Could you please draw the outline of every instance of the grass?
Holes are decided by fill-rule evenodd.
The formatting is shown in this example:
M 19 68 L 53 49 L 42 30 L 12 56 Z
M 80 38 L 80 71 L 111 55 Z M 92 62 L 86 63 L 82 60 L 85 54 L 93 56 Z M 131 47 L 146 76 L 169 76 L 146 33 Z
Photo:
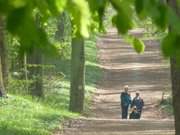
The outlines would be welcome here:
M 12 94 L 6 99 L 0 99 L 0 135 L 49 135 L 53 134 L 53 132 L 62 128 L 61 125 L 65 119 L 70 118 L 75 118 L 79 116 L 79 114 L 75 114 L 68 111 L 69 98 L 70 80 L 70 62 L 69 57 L 66 59 L 53 61 L 56 66 L 57 73 L 62 71 L 66 78 L 62 78 L 57 76 L 51 76 L 51 78 L 44 78 L 45 90 L 45 94 L 44 98 L 38 99 L 33 98 L 29 96 L 16 95 L 21 92 L 24 87 L 20 88 L 21 85 L 16 84 L 21 82 L 18 81 L 13 81 L 13 85 L 11 82 L 11 93 L 15 92 L 17 94 Z M 85 113 L 89 113 L 88 109 L 91 102 L 92 93 L 95 89 L 96 83 L 99 78 L 101 73 L 97 63 L 97 49 L 95 45 L 96 43 L 95 37 L 90 40 L 86 41 L 85 49 L 86 53 L 86 82 L 85 91 L 86 95 L 85 106 Z
M 162 110 L 163 111 L 169 115 L 172 116 L 174 114 L 173 111 L 172 98 L 172 96 L 169 96 L 163 100 L 160 105 L 160 106 Z
M 85 49 L 86 55 L 86 84 L 92 86 L 94 86 L 95 85 L 97 80 L 99 80 L 100 76 L 101 78 L 101 73 L 98 63 L 97 56 L 96 52 L 97 54 L 97 49 L 95 44 L 96 42 L 92 40 L 88 40 L 90 41 L 86 41 L 86 45 Z
M 101 76 L 101 69 L 99 68 L 97 56 L 97 50 L 98 52 L 96 45 L 96 41 L 95 37 L 92 37 L 91 40 L 87 40 L 85 43 L 86 65 L 86 72 L 85 74 L 86 78 L 85 83 L 86 83 L 85 87 L 86 91 L 85 105 L 85 109 L 84 113 L 85 115 L 91 113 L 89 109 L 90 103 L 91 105 L 93 91 L 95 91 L 96 87 L 97 81 L 100 80 Z
M 64 119 L 65 118 L 69 117 L 71 118 L 79 116 L 76 114 L 71 113 L 64 109 L 57 109 L 54 107 L 48 106 L 29 97 L 13 96 L 10 95 L 8 99 L 1 99 L 0 104 L 1 102 L 0 111 L 0 135 L 47 135 L 51 134 L 52 131 L 59 128 L 60 124 Z

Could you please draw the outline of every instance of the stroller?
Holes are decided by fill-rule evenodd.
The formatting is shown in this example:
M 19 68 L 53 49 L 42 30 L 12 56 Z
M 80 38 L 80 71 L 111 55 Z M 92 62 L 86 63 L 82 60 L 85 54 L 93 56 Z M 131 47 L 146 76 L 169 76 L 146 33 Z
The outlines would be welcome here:
M 130 114 L 129 118 L 132 119 L 140 119 L 140 111 L 139 113 L 136 107 L 137 106 L 135 106 L 133 107 L 132 108 L 132 112 Z

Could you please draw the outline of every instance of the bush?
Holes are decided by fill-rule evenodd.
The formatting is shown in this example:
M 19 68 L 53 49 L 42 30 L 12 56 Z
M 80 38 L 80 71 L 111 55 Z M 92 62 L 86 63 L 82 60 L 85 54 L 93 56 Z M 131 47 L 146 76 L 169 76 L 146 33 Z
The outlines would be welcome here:
M 167 96 L 163 101 L 162 99 L 160 106 L 161 104 L 161 109 L 167 113 L 169 114 L 167 115 L 173 115 L 173 107 L 172 100 L 172 96 Z

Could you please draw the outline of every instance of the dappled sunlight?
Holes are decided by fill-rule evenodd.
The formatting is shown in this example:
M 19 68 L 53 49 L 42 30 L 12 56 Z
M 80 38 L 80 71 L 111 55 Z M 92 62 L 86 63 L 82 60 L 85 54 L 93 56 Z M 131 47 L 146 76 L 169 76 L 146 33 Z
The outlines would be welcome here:
M 163 68 L 166 68 L 164 69 L 168 68 L 168 65 L 167 64 L 151 63 L 148 64 L 140 63 L 121 64 L 115 63 L 117 64 L 113 64 L 113 67 L 111 67 L 107 65 L 101 65 L 100 67 L 104 69 L 104 70 L 108 70 L 110 69 L 114 71 L 121 70 L 146 70 L 150 69 L 151 70 L 162 69 L 162 73 L 163 72 Z
M 169 92 L 170 88 L 170 79 L 169 64 L 165 59 L 164 61 L 159 48 L 159 42 L 155 41 L 145 41 L 146 45 L 146 50 L 144 54 L 138 55 L 131 46 L 126 43 L 123 39 L 116 35 L 114 29 L 110 29 L 112 30 L 106 34 L 100 37 L 97 43 L 99 50 L 98 56 L 100 65 L 99 65 L 103 72 L 102 79 L 98 82 L 96 91 L 94 91 L 94 97 L 90 109 L 91 111 L 88 118 L 81 119 L 76 120 L 69 124 L 65 130 L 65 134 L 78 135 L 100 135 L 98 134 L 107 135 L 138 135 L 136 134 L 145 135 L 174 135 L 174 123 L 173 118 L 168 116 L 161 111 L 159 105 L 165 92 Z M 121 108 L 120 95 L 123 90 L 124 85 L 128 85 L 130 94 L 132 98 L 135 97 L 135 93 L 139 91 L 141 96 L 144 100 L 145 105 L 142 112 L 142 116 L 141 120 L 121 120 Z M 131 33 L 141 35 L 141 33 L 138 33 L 136 30 Z
M 80 129 L 76 131 L 76 135 L 78 133 L 82 133 L 86 135 L 90 135 L 91 134 L 95 135 L 98 133 L 100 133 L 104 135 L 136 135 L 139 133 L 142 135 L 152 135 L 156 134 L 161 135 L 173 135 L 174 131 L 171 130 L 173 121 L 169 120 L 164 120 L 160 121 L 154 120 L 140 120 L 142 121 L 136 120 L 127 120 L 109 119 L 103 119 L 92 118 L 88 119 L 83 119 L 76 121 L 74 121 L 75 124 L 72 123 L 72 125 L 71 130 L 73 127 L 73 125 L 77 125 L 73 128 L 76 129 L 76 128 Z M 161 130 L 158 128 L 161 127 Z M 165 131 L 167 133 L 164 133 Z M 163 125 L 162 123 L 163 121 Z M 163 130 L 164 132 L 162 132 Z M 79 127 L 76 127 L 77 126 Z M 85 127 L 87 128 L 84 128 Z
M 169 63 L 164 60 L 159 49 L 160 48 L 158 40 L 144 40 L 146 47 L 144 54 L 138 55 L 134 50 L 131 45 L 125 42 L 123 38 L 111 38 L 116 36 L 113 30 L 106 35 L 106 36 L 102 37 L 98 40 L 99 54 L 98 52 L 99 60 L 101 65 L 100 66 L 103 70 L 103 76 L 102 80 L 98 82 L 98 90 L 95 92 L 96 96 L 94 103 L 95 108 L 93 108 L 96 113 L 95 116 L 97 117 L 112 118 L 120 118 L 120 94 L 123 90 L 124 85 L 128 85 L 132 97 L 134 97 L 136 91 L 141 91 L 141 96 L 145 102 L 145 106 L 143 112 L 142 119 L 152 119 L 156 118 L 161 119 L 167 118 L 162 115 L 160 109 L 159 111 L 158 105 L 162 98 L 163 92 L 169 91 L 171 87 L 170 84 L 170 78 Z M 130 33 L 138 36 L 142 34 L 143 29 L 137 29 L 130 32 Z

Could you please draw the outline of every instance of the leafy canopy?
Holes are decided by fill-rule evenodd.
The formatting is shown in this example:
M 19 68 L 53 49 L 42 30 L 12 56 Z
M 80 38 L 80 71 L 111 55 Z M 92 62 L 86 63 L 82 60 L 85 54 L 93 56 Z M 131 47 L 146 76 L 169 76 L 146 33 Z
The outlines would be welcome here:
M 145 19 L 148 17 L 150 17 L 154 23 L 158 26 L 158 28 L 165 31 L 169 26 L 173 31 L 167 35 L 162 42 L 162 50 L 165 56 L 167 57 L 171 56 L 180 57 L 179 36 L 180 38 L 180 18 L 173 9 L 169 7 L 165 0 L 30 0 L 0 0 L 0 16 L 4 16 L 7 24 L 7 30 L 15 36 L 17 36 L 21 42 L 23 50 L 28 50 L 32 48 L 32 46 L 38 45 L 43 51 L 49 44 L 43 25 L 48 19 L 50 17 L 59 15 L 61 12 L 66 11 L 69 13 L 73 26 L 73 31 L 75 36 L 79 36 L 88 37 L 90 32 L 97 28 L 100 29 L 104 29 L 103 22 L 104 14 L 106 8 L 110 5 L 115 9 L 116 13 L 112 18 L 112 23 L 117 29 L 120 34 L 126 34 L 133 26 L 133 22 L 132 17 L 135 10 L 140 19 Z M 139 53 L 144 50 L 143 43 L 138 39 L 134 39 L 134 44 L 135 50 Z M 41 25 L 37 25 L 36 13 L 40 14 L 40 19 L 39 21 Z M 179 5 L 179 2 L 176 4 Z

